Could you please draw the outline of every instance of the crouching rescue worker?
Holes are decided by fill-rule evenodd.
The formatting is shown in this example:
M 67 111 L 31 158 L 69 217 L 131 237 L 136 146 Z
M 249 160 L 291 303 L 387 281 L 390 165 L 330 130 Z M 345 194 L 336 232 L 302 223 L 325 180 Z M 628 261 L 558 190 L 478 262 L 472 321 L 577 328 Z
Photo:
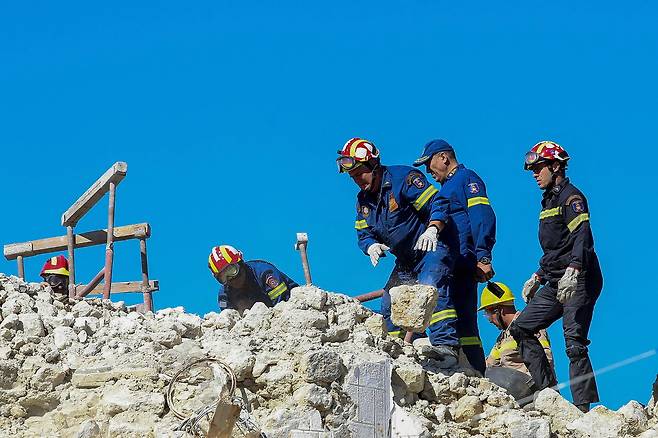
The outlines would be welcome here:
M 448 286 L 454 261 L 448 241 L 452 235 L 452 247 L 456 249 L 456 232 L 448 223 L 448 215 L 437 208 L 430 226 L 430 207 L 437 196 L 438 190 L 428 182 L 422 173 L 409 166 L 384 166 L 380 164 L 379 151 L 372 142 L 358 138 L 352 138 L 338 152 L 337 164 L 339 172 L 348 174 L 360 189 L 357 200 L 355 225 L 359 247 L 370 259 L 373 266 L 389 251 L 396 257 L 395 266 L 384 288 L 381 311 L 386 321 L 390 335 L 400 335 L 400 329 L 391 322 L 391 301 L 389 290 L 393 287 L 406 284 L 411 285 L 415 283 L 437 287 L 439 296 L 429 328 L 429 356 L 434 356 L 442 367 L 452 367 L 458 362 L 459 342 L 456 330 L 457 315 L 448 292 Z
M 537 389 L 519 352 L 517 343 L 509 332 L 510 325 L 520 314 L 515 307 L 515 297 L 508 285 L 498 282 L 489 282 L 482 291 L 479 310 L 483 310 L 487 320 L 501 330 L 491 351 L 486 360 L 487 367 L 485 376 L 498 385 L 508 390 L 517 400 L 521 400 L 533 394 Z M 535 335 L 542 346 L 547 357 L 552 371 L 554 372 L 553 358 L 549 339 L 546 331 L 542 329 Z
M 549 141 L 538 142 L 526 155 L 524 168 L 531 171 L 539 187 L 543 191 L 542 208 L 539 217 L 539 238 L 543 253 L 539 263 L 539 268 L 524 285 L 522 295 L 528 304 L 511 325 L 510 332 L 518 343 L 521 355 L 539 389 L 553 386 L 557 383 L 548 359 L 540 342 L 534 335 L 538 330 L 546 328 L 562 316 L 566 351 L 570 364 L 571 391 L 574 404 L 582 411 L 587 412 L 591 403 L 599 401 L 597 387 L 588 352 L 588 335 L 595 304 L 603 287 L 603 279 L 593 241 L 588 203 L 583 193 L 574 186 L 566 176 L 567 163 L 570 157 L 560 145 Z
M 214 277 L 220 284 L 218 299 L 220 310 L 229 309 L 236 309 L 241 313 L 250 308 L 257 302 L 262 302 L 270 307 L 281 301 L 287 301 L 290 296 L 290 290 L 298 285 L 295 281 L 279 270 L 271 263 L 261 260 L 244 261 L 242 252 L 229 245 L 221 245 L 213 248 L 208 260 L 209 267 Z
M 459 253 L 455 266 L 450 287 L 458 317 L 457 329 L 463 352 L 472 366 L 481 373 L 485 373 L 485 358 L 477 322 L 477 284 L 491 279 L 494 274 L 492 263 L 492 252 L 496 239 L 496 218 L 488 197 L 484 182 L 476 173 L 458 162 L 453 147 L 443 139 L 429 141 L 425 146 L 422 155 L 412 164 L 417 167 L 425 165 L 426 170 L 435 180 L 441 184 L 440 199 L 447 198 L 449 202 L 449 212 L 450 218 L 457 228 L 459 241 Z M 442 205 L 432 205 L 432 216 L 435 208 L 443 209 Z
M 54 293 L 68 295 L 69 283 L 69 275 L 70 277 L 68 260 L 64 256 L 61 255 L 53 257 L 47 260 L 42 269 L 40 275 L 46 283 L 50 286 Z

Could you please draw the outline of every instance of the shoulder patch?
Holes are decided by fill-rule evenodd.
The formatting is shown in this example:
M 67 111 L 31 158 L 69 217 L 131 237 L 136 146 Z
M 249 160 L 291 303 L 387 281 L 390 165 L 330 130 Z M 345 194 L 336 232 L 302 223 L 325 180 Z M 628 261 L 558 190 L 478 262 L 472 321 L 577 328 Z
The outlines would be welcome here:
M 571 195 L 567 200 L 566 204 L 570 206 L 574 213 L 578 214 L 586 211 L 586 209 L 584 201 L 581 196 L 577 195 Z
M 279 285 L 280 281 L 271 273 L 267 273 L 265 277 L 265 284 L 269 287 L 274 288 Z
M 469 183 L 467 186 L 470 194 L 476 194 L 480 192 L 480 188 L 478 184 L 479 183 Z
M 366 218 L 369 216 L 370 212 L 370 210 L 368 206 L 362 205 L 364 206 L 359 206 L 358 209 L 359 213 L 365 218 Z
M 407 185 L 409 186 L 413 185 L 419 189 L 423 189 L 427 185 L 424 178 L 422 174 L 414 171 L 408 174 L 406 180 Z

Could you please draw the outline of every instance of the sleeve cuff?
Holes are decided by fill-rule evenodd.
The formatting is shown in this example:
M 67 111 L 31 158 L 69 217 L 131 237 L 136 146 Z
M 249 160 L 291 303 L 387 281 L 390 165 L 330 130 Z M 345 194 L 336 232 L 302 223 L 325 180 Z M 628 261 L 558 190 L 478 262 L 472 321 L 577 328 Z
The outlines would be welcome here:
M 482 250 L 483 251 L 479 251 L 476 253 L 476 257 L 478 261 L 485 257 L 491 260 L 492 259 L 491 252 L 492 251 L 488 251 Z

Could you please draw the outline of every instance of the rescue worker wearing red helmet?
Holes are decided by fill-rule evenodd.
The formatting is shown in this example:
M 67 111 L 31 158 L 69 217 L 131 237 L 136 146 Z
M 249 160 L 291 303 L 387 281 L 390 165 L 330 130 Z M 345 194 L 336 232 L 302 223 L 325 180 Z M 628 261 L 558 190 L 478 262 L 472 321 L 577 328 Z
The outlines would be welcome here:
M 389 335 L 401 335 L 400 329 L 391 322 L 391 307 L 390 288 L 404 284 L 421 284 L 437 287 L 439 295 L 429 332 L 431 347 L 426 350 L 427 356 L 434 356 L 444 369 L 455 365 L 458 359 L 459 341 L 456 330 L 457 315 L 448 291 L 448 286 L 457 248 L 456 230 L 449 221 L 447 214 L 440 214 L 438 209 L 430 228 L 430 205 L 440 203 L 437 189 L 429 183 L 423 174 L 410 166 L 385 166 L 380 163 L 379 151 L 372 142 L 359 138 L 351 138 L 338 153 L 337 163 L 339 172 L 348 174 L 360 189 L 357 198 L 355 225 L 359 247 L 370 259 L 374 267 L 389 250 L 396 258 L 395 266 L 384 288 L 381 311 L 386 321 Z M 445 206 L 448 200 L 443 199 Z
M 298 285 L 297 283 L 270 263 L 262 260 L 245 261 L 242 252 L 229 245 L 221 245 L 213 248 L 208 259 L 208 266 L 216 280 L 221 284 L 218 299 L 220 310 L 229 309 L 234 309 L 242 313 L 253 306 L 257 302 L 262 302 L 271 307 L 279 302 L 288 300 L 290 296 L 290 290 Z
M 44 282 L 48 284 L 55 293 L 60 294 L 68 294 L 69 282 L 69 275 L 70 277 L 68 260 L 64 256 L 60 255 L 48 259 L 43 266 L 40 275 L 43 278 Z
M 539 238 L 543 253 L 539 263 L 539 268 L 523 286 L 522 296 L 528 304 L 510 326 L 510 332 L 517 342 L 522 358 L 539 389 L 557 385 L 545 353 L 534 333 L 549 326 L 562 316 L 567 356 L 570 362 L 571 390 L 574 404 L 582 411 L 589 411 L 590 403 L 599 402 L 597 387 L 588 353 L 588 334 L 595 304 L 603 288 L 603 278 L 596 253 L 590 223 L 589 205 L 583 193 L 573 185 L 566 176 L 567 163 L 570 158 L 566 150 L 556 143 L 549 141 L 540 141 L 526 154 L 524 168 L 531 171 L 539 187 L 543 191 L 542 208 L 539 217 Z

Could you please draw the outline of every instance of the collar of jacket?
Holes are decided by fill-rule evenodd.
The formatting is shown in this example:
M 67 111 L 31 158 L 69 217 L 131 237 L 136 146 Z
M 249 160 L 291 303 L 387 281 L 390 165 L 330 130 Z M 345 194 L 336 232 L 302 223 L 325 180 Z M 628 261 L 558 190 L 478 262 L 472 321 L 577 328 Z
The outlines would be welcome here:
M 460 170 L 465 168 L 466 167 L 462 164 L 458 164 L 451 172 L 449 172 L 447 176 L 445 181 L 447 182 L 450 179 Z
M 382 173 L 382 180 L 379 191 L 378 193 L 373 193 L 366 191 L 360 190 L 359 197 L 369 201 L 373 203 L 376 203 L 378 199 L 381 199 L 381 196 L 385 189 L 389 189 L 392 185 L 392 177 L 386 166 L 381 165 Z
M 565 177 L 561 183 L 553 185 L 553 186 L 550 190 L 546 190 L 544 193 L 543 198 L 547 198 L 559 195 L 564 188 L 568 185 L 569 185 L 570 181 L 568 177 Z

